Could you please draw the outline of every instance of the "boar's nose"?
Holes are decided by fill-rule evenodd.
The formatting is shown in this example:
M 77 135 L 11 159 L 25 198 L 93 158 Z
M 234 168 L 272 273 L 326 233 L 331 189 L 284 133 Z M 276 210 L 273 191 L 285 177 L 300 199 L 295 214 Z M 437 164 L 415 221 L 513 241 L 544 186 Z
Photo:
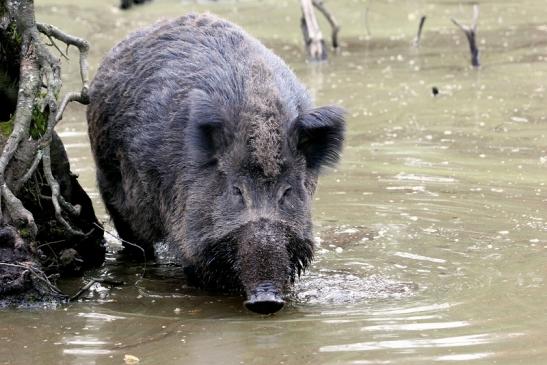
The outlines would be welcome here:
M 244 304 L 246 308 L 253 312 L 261 314 L 272 314 L 281 310 L 285 303 L 278 291 L 270 282 L 260 283 L 255 289 L 250 291 L 248 299 Z

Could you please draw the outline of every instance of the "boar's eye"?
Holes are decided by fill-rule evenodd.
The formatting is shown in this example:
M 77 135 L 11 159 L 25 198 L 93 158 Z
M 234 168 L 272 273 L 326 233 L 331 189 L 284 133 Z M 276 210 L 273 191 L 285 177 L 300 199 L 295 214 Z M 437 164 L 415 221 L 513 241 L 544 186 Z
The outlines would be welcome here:
M 279 200 L 279 203 L 285 203 L 286 199 L 290 196 L 292 191 L 292 187 L 288 186 L 289 187 L 285 187 L 281 196 Z
M 242 190 L 238 187 L 236 186 L 232 186 L 232 195 L 237 198 L 240 203 L 244 203 L 244 199 Z

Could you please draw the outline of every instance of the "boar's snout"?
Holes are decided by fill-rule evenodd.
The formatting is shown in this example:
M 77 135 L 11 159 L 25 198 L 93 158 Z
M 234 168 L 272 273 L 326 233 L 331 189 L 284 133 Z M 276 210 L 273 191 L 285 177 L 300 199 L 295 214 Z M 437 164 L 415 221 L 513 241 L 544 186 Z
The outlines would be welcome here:
M 250 292 L 247 299 L 244 304 L 247 309 L 253 312 L 261 314 L 272 314 L 282 309 L 285 303 L 276 287 L 269 282 L 263 282 Z

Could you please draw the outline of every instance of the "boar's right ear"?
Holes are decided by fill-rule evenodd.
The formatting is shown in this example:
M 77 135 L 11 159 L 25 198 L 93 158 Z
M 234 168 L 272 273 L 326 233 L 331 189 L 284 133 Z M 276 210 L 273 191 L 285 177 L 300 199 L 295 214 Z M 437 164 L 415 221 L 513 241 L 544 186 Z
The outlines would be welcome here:
M 211 165 L 217 162 L 217 157 L 221 154 L 225 144 L 223 131 L 225 125 L 225 121 L 219 108 L 204 91 L 197 89 L 193 89 L 188 93 L 189 107 L 189 113 L 188 124 L 186 128 L 185 141 L 190 156 L 193 163 L 199 165 Z
M 344 118 L 345 110 L 336 106 L 317 107 L 297 119 L 293 127 L 293 133 L 296 137 L 296 145 L 298 150 L 305 156 L 307 167 L 312 170 L 318 171 L 324 166 L 334 166 L 339 159 L 343 144 L 345 131 L 345 122 Z

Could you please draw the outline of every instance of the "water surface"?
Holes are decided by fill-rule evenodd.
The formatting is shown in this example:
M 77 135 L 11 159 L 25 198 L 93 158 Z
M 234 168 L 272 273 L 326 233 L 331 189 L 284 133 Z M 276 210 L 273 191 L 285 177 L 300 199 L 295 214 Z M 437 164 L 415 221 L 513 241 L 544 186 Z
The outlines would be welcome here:
M 265 318 L 244 311 L 240 298 L 214 295 L 186 286 L 180 268 L 149 263 L 142 279 L 143 265 L 120 263 L 111 252 L 105 267 L 77 280 L 66 280 L 59 285 L 67 292 L 73 293 L 92 276 L 109 276 L 127 282 L 116 288 L 97 284 L 83 301 L 52 310 L 13 310 L 0 312 L 0 364 L 121 364 L 126 353 L 139 357 L 142 364 L 244 364 L 428 364 L 545 364 L 547 356 L 547 292 L 544 285 L 547 277 L 547 137 L 546 101 L 547 65 L 547 9 L 543 0 L 512 2 L 493 0 L 482 3 L 478 38 L 481 52 L 482 69 L 471 70 L 465 37 L 449 20 L 450 15 L 468 23 L 472 10 L 466 1 L 357 1 L 343 0 L 327 2 L 342 25 L 342 52 L 323 65 L 304 63 L 297 1 L 248 1 L 186 2 L 163 0 L 122 13 L 114 7 L 114 0 L 43 0 L 37 4 L 38 20 L 56 25 L 91 42 L 90 62 L 93 74 L 104 54 L 130 31 L 161 18 L 179 16 L 191 10 L 209 10 L 242 25 L 282 56 L 310 89 L 319 104 L 340 103 L 349 110 L 347 144 L 341 165 L 321 180 L 314 208 L 318 247 L 314 267 L 296 284 L 289 307 L 277 315 Z M 91 196 L 102 221 L 108 219 L 97 193 L 83 107 L 72 104 L 57 129 L 65 143 L 74 170 Z M 76 49 L 64 69 L 64 91 L 79 88 Z M 420 49 L 411 46 L 421 13 L 428 15 Z M 435 98 L 431 92 L 433 85 L 441 91 Z M 111 238 L 112 252 L 118 244 Z

